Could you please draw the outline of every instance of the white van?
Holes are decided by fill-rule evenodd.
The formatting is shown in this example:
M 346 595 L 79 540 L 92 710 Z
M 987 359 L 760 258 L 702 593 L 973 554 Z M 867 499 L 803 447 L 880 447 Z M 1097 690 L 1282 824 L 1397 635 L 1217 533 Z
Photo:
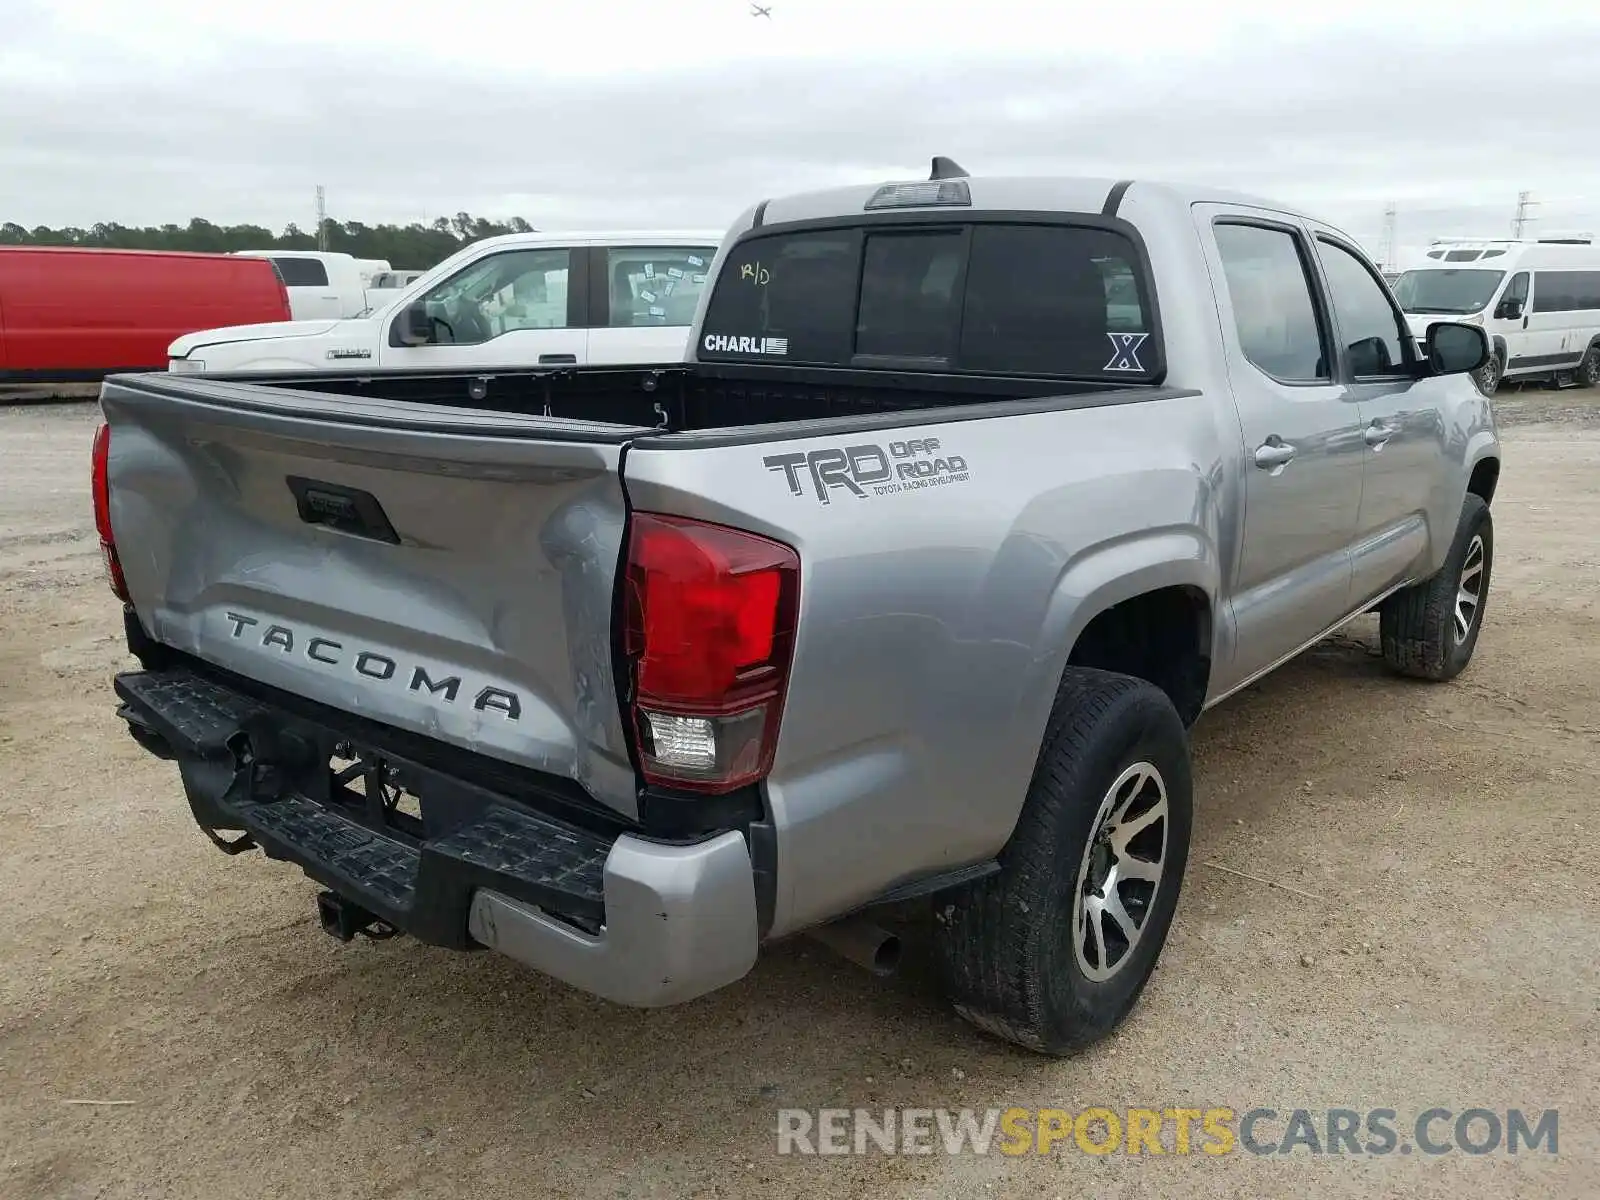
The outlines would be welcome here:
M 1503 380 L 1547 379 L 1593 387 L 1600 382 L 1600 249 L 1585 237 L 1568 239 L 1451 241 L 1434 243 L 1426 250 L 1425 263 L 1402 273 L 1392 287 L 1417 339 L 1425 338 L 1429 325 L 1441 319 L 1482 325 L 1488 333 L 1494 353 L 1479 374 L 1479 385 L 1491 395 Z
M 401 291 L 422 277 L 426 272 L 418 270 L 395 270 L 391 268 L 376 273 L 367 281 L 366 292 L 367 310 L 355 315 L 370 316 L 396 299 Z
M 374 286 L 374 277 L 392 270 L 391 263 L 385 259 L 366 259 L 356 258 L 355 262 L 364 285 L 370 288 Z
M 354 317 L 368 306 L 361 262 L 348 253 L 273 249 L 237 251 L 242 256 L 266 258 L 273 262 L 288 292 L 293 319 L 298 320 Z
M 397 270 L 387 268 L 373 274 L 368 281 L 369 301 L 371 298 L 370 293 L 375 290 L 388 291 L 400 289 L 421 278 L 426 272 L 418 270 Z
M 177 338 L 169 347 L 169 372 L 197 372 L 410 369 L 681 362 L 686 356 L 689 328 L 721 237 L 720 231 L 510 234 L 469 244 L 368 314 L 356 319 L 303 321 L 212 329 Z

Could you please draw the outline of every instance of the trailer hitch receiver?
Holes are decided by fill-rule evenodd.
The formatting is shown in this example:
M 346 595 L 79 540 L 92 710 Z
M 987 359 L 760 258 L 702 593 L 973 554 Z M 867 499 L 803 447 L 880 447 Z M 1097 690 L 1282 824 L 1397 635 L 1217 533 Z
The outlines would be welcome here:
M 343 942 L 350 942 L 358 933 L 373 940 L 385 940 L 396 935 L 399 931 L 373 913 L 332 891 L 318 892 L 316 900 L 320 924 L 325 932 Z

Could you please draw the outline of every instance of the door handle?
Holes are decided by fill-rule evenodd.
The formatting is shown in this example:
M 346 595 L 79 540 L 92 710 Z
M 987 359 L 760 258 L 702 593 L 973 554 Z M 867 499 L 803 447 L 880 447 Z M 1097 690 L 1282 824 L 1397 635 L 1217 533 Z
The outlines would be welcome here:
M 573 353 L 547 353 L 539 355 L 538 360 L 539 364 L 562 364 L 575 365 L 578 357 Z
M 1375 449 L 1380 449 L 1394 434 L 1397 430 L 1375 419 L 1365 430 L 1363 434 L 1363 439 L 1366 445 Z
M 1269 436 L 1264 443 L 1254 450 L 1254 464 L 1259 468 L 1271 471 L 1279 470 L 1293 459 L 1297 453 L 1297 449 L 1291 444 L 1285 442 L 1276 434 Z

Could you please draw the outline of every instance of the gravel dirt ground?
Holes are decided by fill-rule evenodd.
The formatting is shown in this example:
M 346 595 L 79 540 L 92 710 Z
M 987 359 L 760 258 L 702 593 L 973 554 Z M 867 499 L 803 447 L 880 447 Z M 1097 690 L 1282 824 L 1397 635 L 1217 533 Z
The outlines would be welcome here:
M 1496 511 L 1498 560 L 1477 660 L 1452 686 L 1413 685 L 1385 674 L 1369 617 L 1205 717 L 1196 729 L 1197 843 L 1170 944 L 1139 1009 L 1117 1036 L 1074 1061 L 1039 1060 L 979 1036 L 940 1006 L 929 979 L 925 920 L 909 917 L 906 968 L 878 982 L 805 941 L 776 947 L 746 980 L 698 1003 L 657 1013 L 618 1009 L 489 955 L 458 955 L 399 940 L 342 947 L 316 929 L 312 883 L 281 863 L 219 855 L 191 824 L 173 768 L 139 752 L 115 719 L 108 677 L 125 662 L 115 605 L 102 581 L 86 488 L 93 405 L 0 408 L 0 1110 L 0 1197 L 679 1197 L 1246 1196 L 1593 1197 L 1600 1194 L 1600 937 L 1595 762 L 1600 716 L 1600 397 L 1569 391 L 1504 396 L 1506 459 Z M 1084 1155 L 1068 1142 L 1051 1155 L 779 1157 L 777 1108 L 1091 1106 L 1398 1109 L 1400 1128 L 1428 1107 L 1559 1110 L 1559 1152 L 1422 1155 Z

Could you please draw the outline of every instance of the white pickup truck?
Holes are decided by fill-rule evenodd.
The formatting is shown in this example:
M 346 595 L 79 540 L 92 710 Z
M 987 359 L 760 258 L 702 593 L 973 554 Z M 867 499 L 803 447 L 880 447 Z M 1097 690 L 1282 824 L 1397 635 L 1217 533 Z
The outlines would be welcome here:
M 368 315 L 349 319 L 303 320 L 212 329 L 179 337 L 169 348 L 170 372 L 305 371 L 501 367 L 676 362 L 685 358 L 689 328 L 722 234 L 703 231 L 640 232 L 512 234 L 475 242 L 439 264 Z
M 373 260 L 358 260 L 348 253 L 273 249 L 235 251 L 235 256 L 265 258 L 272 263 L 288 295 L 293 320 L 319 320 L 355 317 L 370 305 L 365 291 Z

